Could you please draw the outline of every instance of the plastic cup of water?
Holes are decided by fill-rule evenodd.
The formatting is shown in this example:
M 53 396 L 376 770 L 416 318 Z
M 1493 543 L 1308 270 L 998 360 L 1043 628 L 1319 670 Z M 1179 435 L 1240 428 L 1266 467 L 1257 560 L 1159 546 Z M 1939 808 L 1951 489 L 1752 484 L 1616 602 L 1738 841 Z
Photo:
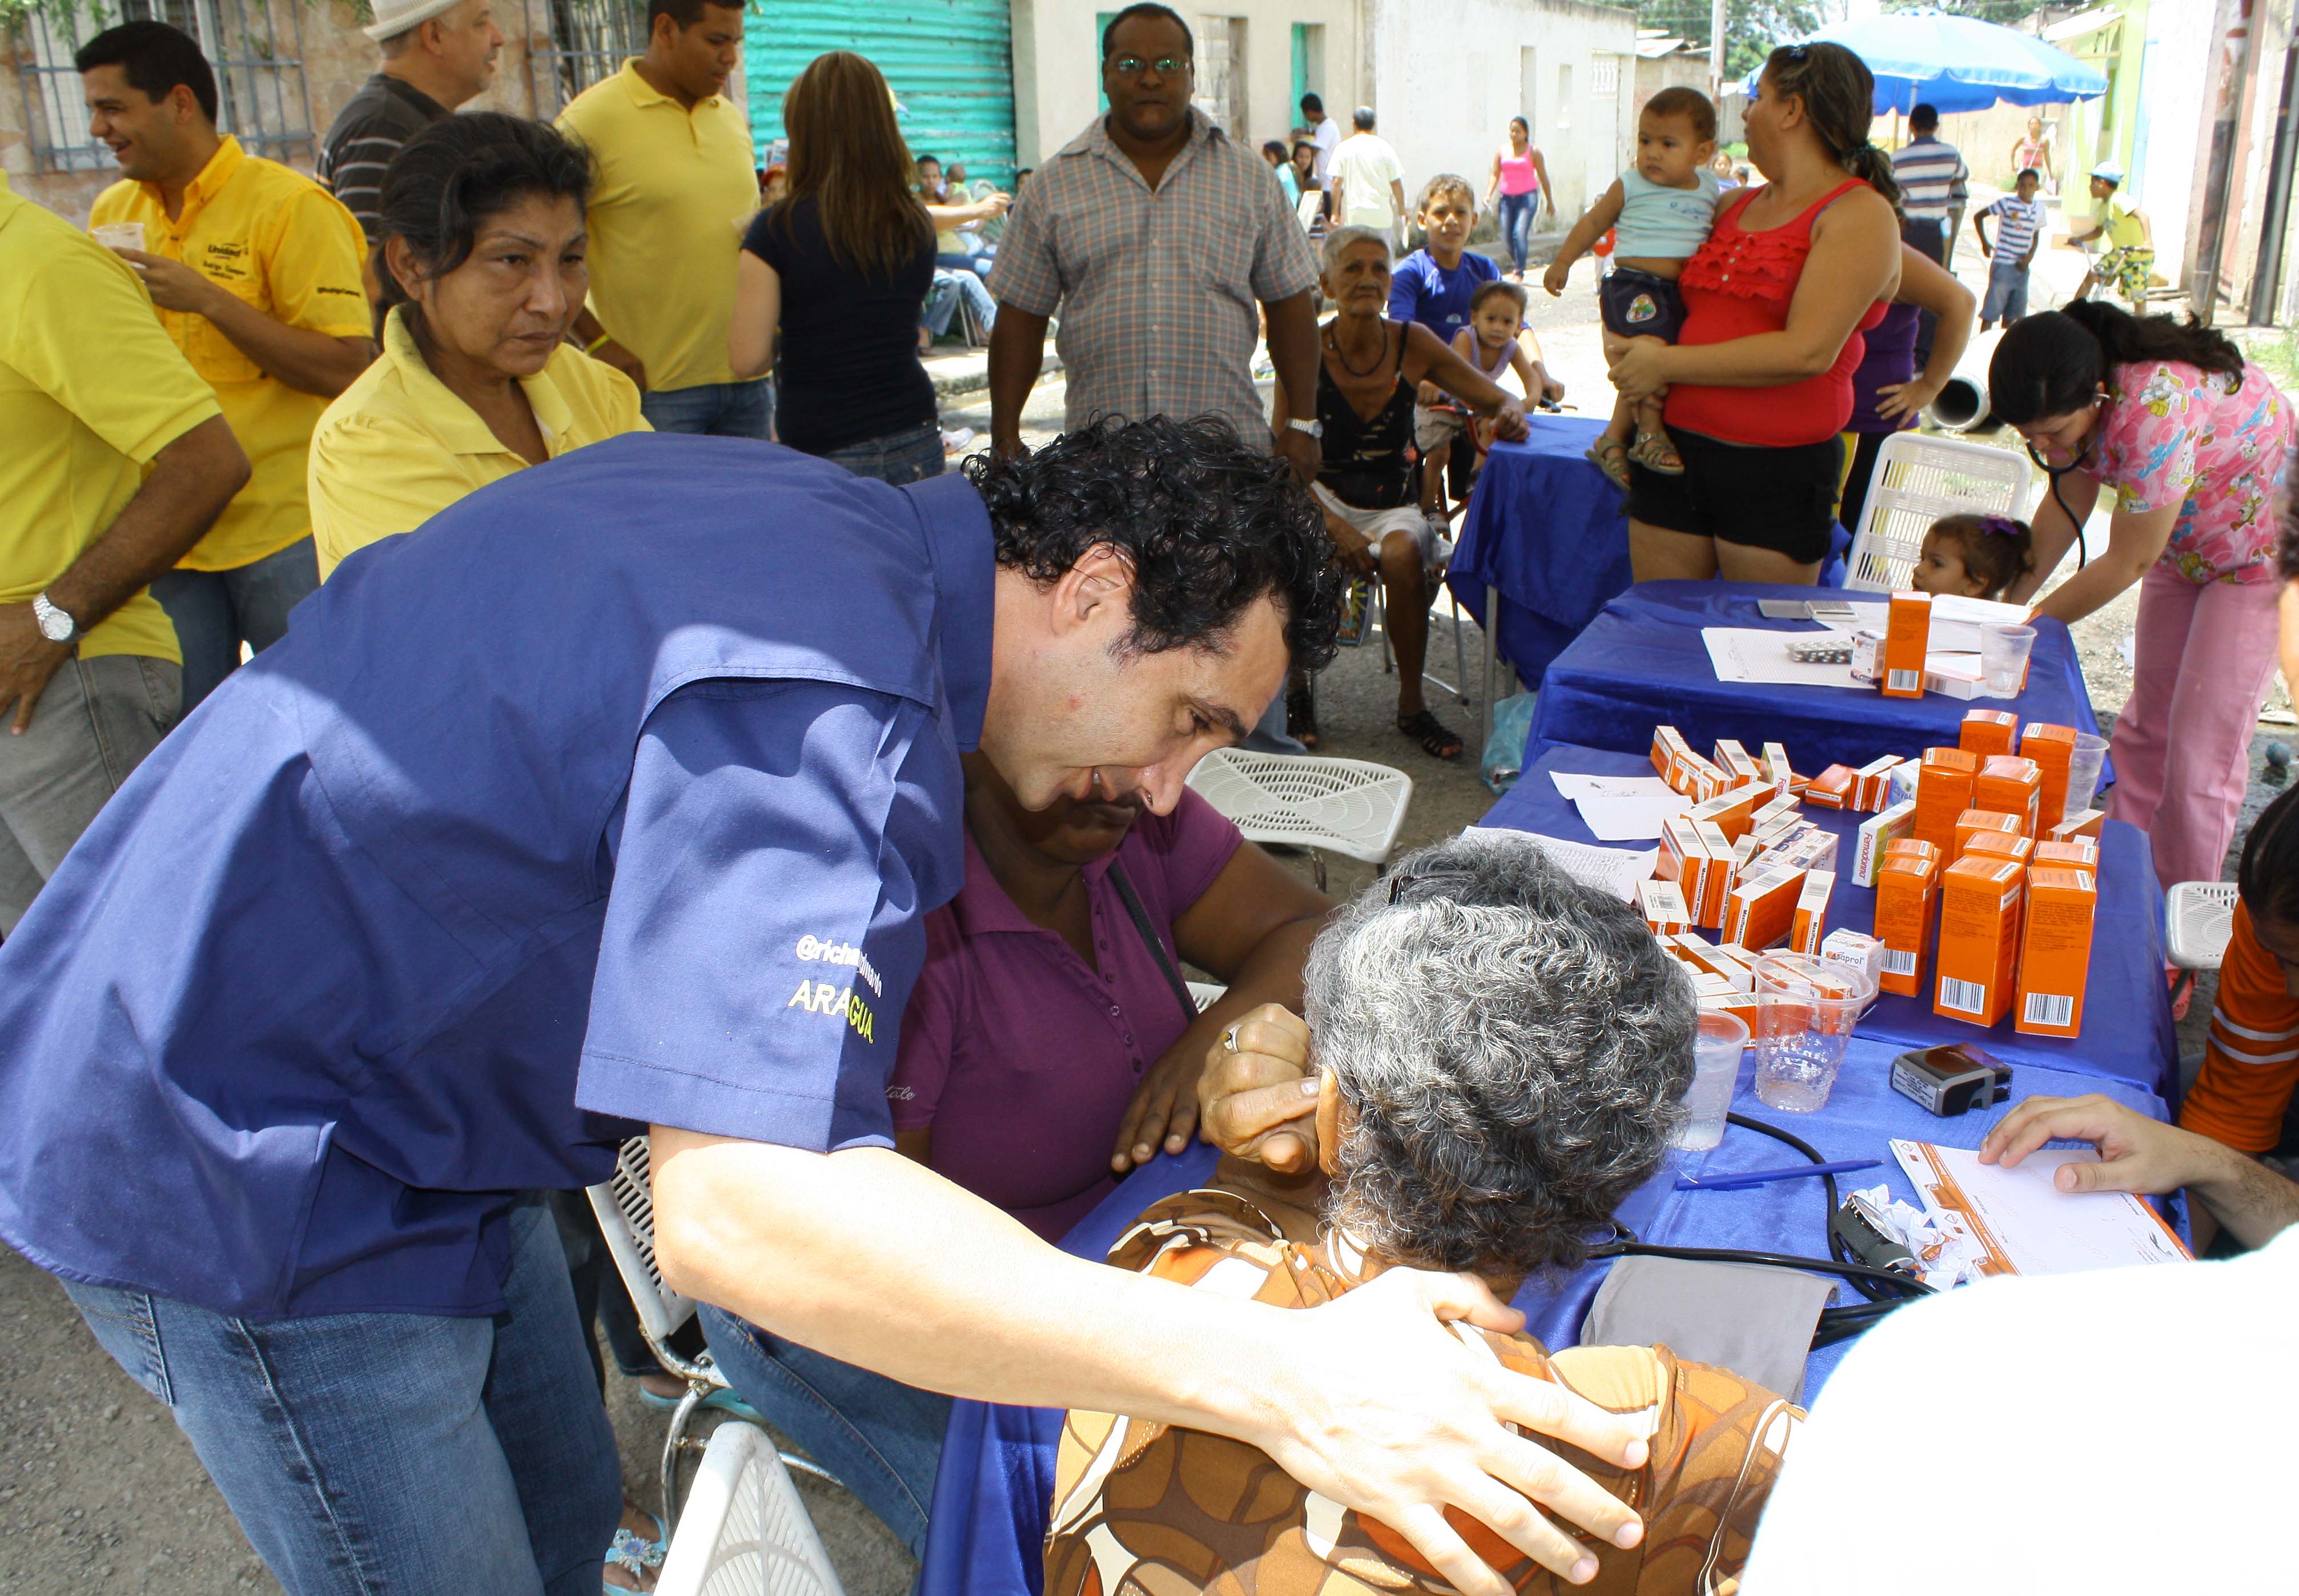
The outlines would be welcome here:
M 2078 733 L 2070 760 L 2068 790 L 2064 814 L 2072 817 L 2089 808 L 2096 793 L 2109 744 L 2107 739 L 2095 734 Z
M 1747 1025 L 1737 1016 L 1719 1010 L 1704 1010 L 1699 1014 L 1694 1045 L 1695 1076 L 1683 1101 L 1687 1117 L 1674 1139 L 1673 1147 L 1685 1151 L 1705 1151 L 1721 1143 L 1743 1052 L 1751 1036 Z
M 91 229 L 92 235 L 100 245 L 113 250 L 125 249 L 144 251 L 146 229 L 141 221 L 97 225 Z
M 1986 627 L 1980 633 L 1982 662 L 1987 689 L 1990 694 L 2004 696 L 2014 695 L 2021 689 L 2037 634 L 2034 628 L 2023 625 Z
M 1764 955 L 1755 965 L 1757 1003 L 1755 1094 L 1766 1106 L 1783 1112 L 1811 1112 L 1823 1107 L 1840 1070 L 1855 1026 L 1875 993 L 1872 979 L 1809 955 L 1781 952 Z

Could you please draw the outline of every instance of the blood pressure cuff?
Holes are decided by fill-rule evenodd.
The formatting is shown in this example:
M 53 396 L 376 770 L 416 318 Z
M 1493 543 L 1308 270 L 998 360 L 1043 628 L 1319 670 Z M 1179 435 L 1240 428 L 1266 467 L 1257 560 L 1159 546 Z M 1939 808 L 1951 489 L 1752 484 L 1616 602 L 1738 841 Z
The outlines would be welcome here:
M 1632 1256 L 1618 1259 L 1599 1289 L 1581 1327 L 1581 1342 L 1592 1346 L 1667 1345 L 1683 1359 L 1732 1370 L 1754 1384 L 1800 1399 L 1806 1359 L 1820 1313 L 1836 1289 L 1834 1282 L 1798 1269 Z

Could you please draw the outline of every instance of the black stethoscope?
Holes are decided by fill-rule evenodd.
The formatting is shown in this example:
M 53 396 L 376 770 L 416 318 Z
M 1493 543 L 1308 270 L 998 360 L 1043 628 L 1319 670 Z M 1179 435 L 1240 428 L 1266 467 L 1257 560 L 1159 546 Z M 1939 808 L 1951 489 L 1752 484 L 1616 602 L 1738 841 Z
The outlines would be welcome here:
M 2070 522 L 2079 559 L 2079 571 L 2084 569 L 2088 557 L 2085 544 L 2082 520 L 2075 515 L 2062 492 L 2061 482 L 2064 475 L 2082 466 L 2088 459 L 2096 445 L 2097 428 L 2095 425 L 2078 453 L 2066 464 L 2055 468 L 2040 454 L 2032 442 L 2023 438 L 2023 444 L 2033 463 L 2046 472 L 2050 495 Z M 2103 392 L 2094 399 L 2094 410 L 2108 402 L 2109 396 Z

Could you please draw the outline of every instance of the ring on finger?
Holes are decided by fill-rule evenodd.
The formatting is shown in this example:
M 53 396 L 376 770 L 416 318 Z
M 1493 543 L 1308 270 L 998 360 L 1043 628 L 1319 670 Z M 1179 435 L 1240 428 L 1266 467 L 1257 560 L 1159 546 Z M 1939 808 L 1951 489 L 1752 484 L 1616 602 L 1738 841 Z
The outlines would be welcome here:
M 1222 1037 L 1222 1043 L 1226 1051 L 1232 1053 L 1239 1052 L 1238 1035 L 1238 1026 L 1233 1023 L 1224 1029 Z

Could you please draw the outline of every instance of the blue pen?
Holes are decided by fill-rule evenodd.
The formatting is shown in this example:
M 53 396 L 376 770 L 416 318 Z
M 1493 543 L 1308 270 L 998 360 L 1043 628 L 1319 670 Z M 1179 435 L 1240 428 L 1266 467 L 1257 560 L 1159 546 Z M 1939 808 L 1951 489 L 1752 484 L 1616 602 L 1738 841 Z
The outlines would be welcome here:
M 1880 1167 L 1882 1160 L 1872 1158 L 1751 1170 L 1728 1171 L 1699 1176 L 1681 1176 L 1675 1180 L 1673 1189 L 1681 1191 L 1697 1190 L 1728 1190 L 1803 1177 L 1841 1174 Z

